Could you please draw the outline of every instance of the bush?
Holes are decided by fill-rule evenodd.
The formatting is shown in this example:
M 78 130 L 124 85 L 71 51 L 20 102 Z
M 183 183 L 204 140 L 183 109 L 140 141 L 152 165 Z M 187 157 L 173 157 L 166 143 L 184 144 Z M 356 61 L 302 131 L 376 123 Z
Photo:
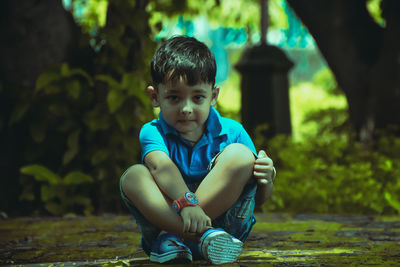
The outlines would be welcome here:
M 268 147 L 268 154 L 273 159 L 278 173 L 271 199 L 261 207 L 266 211 L 308 212 L 319 213 L 386 214 L 400 213 L 400 150 L 400 139 L 388 130 L 378 133 L 375 143 L 368 146 L 360 144 L 349 126 L 346 117 L 346 110 L 327 109 L 310 114 L 307 120 L 318 120 L 319 128 L 316 136 L 307 136 L 301 141 L 294 142 L 291 137 L 280 135 L 271 140 L 267 140 L 259 134 L 265 126 L 259 126 L 255 138 L 256 147 Z
M 44 213 L 58 215 L 69 213 L 86 213 L 110 211 L 119 212 L 122 208 L 118 184 L 120 176 L 126 168 L 140 160 L 140 149 L 138 141 L 138 135 L 141 125 L 153 118 L 153 110 L 145 92 L 146 82 L 150 80 L 149 66 L 155 45 L 151 39 L 149 26 L 145 23 L 148 19 L 148 13 L 133 2 L 119 1 L 112 3 L 112 15 L 108 14 L 109 25 L 99 31 L 96 37 L 104 46 L 95 48 L 91 62 L 85 61 L 82 66 L 72 66 L 66 63 L 51 67 L 38 78 L 34 90 L 19 92 L 5 131 L 11 132 L 15 129 L 25 129 L 29 132 L 24 141 L 25 146 L 17 153 L 21 163 L 21 175 L 19 179 L 22 186 L 22 192 L 18 192 L 23 203 L 30 204 L 31 209 L 24 209 L 24 215 L 33 212 L 37 214 Z M 83 47 L 89 46 L 89 38 L 82 38 Z

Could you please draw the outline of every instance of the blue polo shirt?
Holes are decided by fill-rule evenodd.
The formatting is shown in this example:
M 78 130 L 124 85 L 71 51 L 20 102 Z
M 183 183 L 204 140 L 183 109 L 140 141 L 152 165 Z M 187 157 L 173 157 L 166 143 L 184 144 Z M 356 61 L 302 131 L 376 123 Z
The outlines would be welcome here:
M 228 145 L 234 143 L 240 143 L 247 146 L 256 155 L 256 149 L 250 137 L 241 124 L 231 119 L 222 117 L 215 108 L 211 107 L 208 119 L 207 118 L 205 130 L 200 140 L 193 147 L 187 140 L 183 139 L 175 129 L 167 124 L 160 112 L 159 118 L 145 124 L 140 131 L 140 143 L 142 150 L 142 162 L 149 152 L 158 150 L 163 151 L 169 156 L 179 169 L 186 183 L 200 182 L 208 173 L 207 168 L 211 160 Z

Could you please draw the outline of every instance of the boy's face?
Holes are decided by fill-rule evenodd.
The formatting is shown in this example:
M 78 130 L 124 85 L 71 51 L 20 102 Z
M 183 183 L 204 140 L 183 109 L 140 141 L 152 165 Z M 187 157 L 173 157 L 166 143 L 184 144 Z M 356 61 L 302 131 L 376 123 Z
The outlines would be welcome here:
M 182 137 L 190 141 L 198 142 L 204 131 L 205 124 L 208 118 L 211 106 L 216 104 L 219 91 L 219 88 L 212 88 L 212 84 L 201 83 L 191 86 L 187 85 L 185 80 L 181 79 L 174 84 L 159 84 L 157 90 L 152 87 L 148 87 L 148 92 L 153 105 L 156 107 L 160 107 L 163 117 L 168 124 L 176 129 Z

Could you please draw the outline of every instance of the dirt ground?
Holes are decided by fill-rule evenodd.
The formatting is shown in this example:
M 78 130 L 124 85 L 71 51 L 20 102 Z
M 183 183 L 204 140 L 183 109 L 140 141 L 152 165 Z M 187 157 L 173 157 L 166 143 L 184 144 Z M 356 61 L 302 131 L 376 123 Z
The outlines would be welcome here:
M 400 217 L 319 215 L 305 214 L 256 214 L 257 221 L 240 257 L 237 262 L 228 266 L 342 266 L 347 265 L 366 266 L 400 266 Z M 101 216 L 77 216 L 71 215 L 61 218 L 27 218 L 12 218 L 0 220 L 0 265 L 51 266 L 134 266 L 153 265 L 140 247 L 140 235 L 136 225 L 130 216 L 107 215 Z M 203 261 L 194 261 L 193 266 L 209 265 Z

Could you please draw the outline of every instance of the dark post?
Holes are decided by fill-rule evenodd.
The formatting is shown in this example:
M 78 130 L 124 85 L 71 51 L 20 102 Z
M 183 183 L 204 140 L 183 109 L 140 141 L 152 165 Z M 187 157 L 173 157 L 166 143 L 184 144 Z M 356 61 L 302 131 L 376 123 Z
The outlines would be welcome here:
M 242 106 L 241 111 L 242 123 L 250 135 L 254 135 L 254 131 L 257 125 L 263 124 L 267 124 L 268 128 L 264 134 L 268 136 L 272 136 L 280 133 L 291 134 L 291 126 L 289 100 L 289 86 L 287 74 L 293 64 L 280 48 L 266 44 L 265 36 L 262 36 L 261 43 L 251 47 L 245 50 L 239 62 L 235 67 L 241 74 L 241 86 L 242 98 L 241 102 Z M 267 21 L 266 17 L 267 1 L 262 0 L 261 4 L 262 14 L 261 24 L 262 28 L 262 35 L 266 34 Z

